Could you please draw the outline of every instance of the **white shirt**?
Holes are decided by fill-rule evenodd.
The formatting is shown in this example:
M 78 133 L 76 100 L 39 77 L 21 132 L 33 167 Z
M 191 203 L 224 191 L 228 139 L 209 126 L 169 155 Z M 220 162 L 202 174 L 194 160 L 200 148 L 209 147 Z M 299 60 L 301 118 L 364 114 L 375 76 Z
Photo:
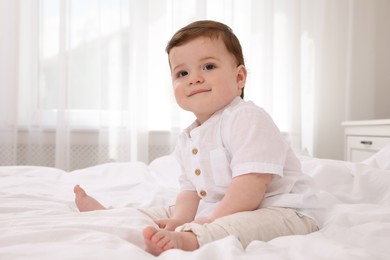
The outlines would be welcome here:
M 175 153 L 182 168 L 180 179 L 181 190 L 187 190 L 196 191 L 206 205 L 206 208 L 221 201 L 232 179 L 237 176 L 250 173 L 269 173 L 274 175 L 267 188 L 266 193 L 260 207 L 267 207 L 271 206 L 295 208 L 299 209 L 306 208 L 319 207 L 314 191 L 310 187 L 308 176 L 302 173 L 300 163 L 293 151 L 268 114 L 261 108 L 250 102 L 245 102 L 238 96 L 229 105 L 214 114 L 200 126 L 196 121 L 182 132 L 179 138 Z M 205 215 L 212 213 L 210 208 Z

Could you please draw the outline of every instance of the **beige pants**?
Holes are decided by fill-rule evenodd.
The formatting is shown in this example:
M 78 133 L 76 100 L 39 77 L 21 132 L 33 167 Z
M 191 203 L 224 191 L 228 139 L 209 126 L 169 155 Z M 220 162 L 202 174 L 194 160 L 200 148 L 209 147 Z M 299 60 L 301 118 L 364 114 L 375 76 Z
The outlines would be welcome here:
M 200 246 L 213 241 L 232 235 L 240 241 L 244 248 L 251 242 L 255 240 L 268 241 L 280 236 L 293 235 L 303 235 L 319 230 L 314 220 L 299 213 L 294 210 L 287 208 L 267 207 L 269 208 L 263 208 L 253 211 L 240 212 L 220 218 L 211 223 L 202 225 L 193 223 L 189 223 L 182 226 L 177 227 L 175 231 L 180 232 L 191 231 L 196 235 Z M 154 220 L 166 218 L 170 218 L 175 207 L 167 208 L 139 209 L 150 217 Z

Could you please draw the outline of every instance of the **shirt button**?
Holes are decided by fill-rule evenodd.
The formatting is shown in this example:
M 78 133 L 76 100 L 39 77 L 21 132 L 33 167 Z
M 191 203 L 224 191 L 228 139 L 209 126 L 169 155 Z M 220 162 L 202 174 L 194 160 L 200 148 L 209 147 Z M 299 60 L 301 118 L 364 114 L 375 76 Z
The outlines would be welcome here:
M 192 154 L 195 155 L 198 153 L 198 149 L 197 148 L 193 148 L 192 150 Z
M 201 190 L 199 194 L 200 194 L 201 197 L 205 197 L 207 195 L 206 191 L 202 190 Z
M 201 170 L 200 169 L 196 169 L 194 173 L 195 173 L 195 175 L 199 176 L 201 174 Z

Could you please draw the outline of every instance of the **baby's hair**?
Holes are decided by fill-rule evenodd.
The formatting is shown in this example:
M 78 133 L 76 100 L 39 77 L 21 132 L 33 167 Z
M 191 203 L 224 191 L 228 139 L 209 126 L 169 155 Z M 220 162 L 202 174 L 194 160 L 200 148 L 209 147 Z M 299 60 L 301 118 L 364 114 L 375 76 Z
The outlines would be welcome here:
M 224 24 L 219 22 L 208 20 L 201 20 L 189 24 L 176 32 L 168 43 L 166 47 L 166 52 L 169 54 L 172 48 L 179 46 L 199 37 L 207 37 L 211 39 L 218 39 L 221 37 L 228 51 L 234 56 L 237 66 L 241 65 L 245 66 L 243 54 L 241 45 L 237 37 L 233 32 L 231 28 Z M 242 89 L 241 98 L 245 97 L 244 96 L 244 89 Z

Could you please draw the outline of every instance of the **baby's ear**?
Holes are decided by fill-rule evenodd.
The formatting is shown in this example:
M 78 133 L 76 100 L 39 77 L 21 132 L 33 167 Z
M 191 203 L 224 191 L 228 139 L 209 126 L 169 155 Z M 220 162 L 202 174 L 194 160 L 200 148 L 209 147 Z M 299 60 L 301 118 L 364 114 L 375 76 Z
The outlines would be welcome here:
M 236 77 L 237 83 L 240 89 L 244 88 L 246 82 L 247 72 L 246 67 L 243 65 L 239 65 L 237 68 L 237 79 Z

